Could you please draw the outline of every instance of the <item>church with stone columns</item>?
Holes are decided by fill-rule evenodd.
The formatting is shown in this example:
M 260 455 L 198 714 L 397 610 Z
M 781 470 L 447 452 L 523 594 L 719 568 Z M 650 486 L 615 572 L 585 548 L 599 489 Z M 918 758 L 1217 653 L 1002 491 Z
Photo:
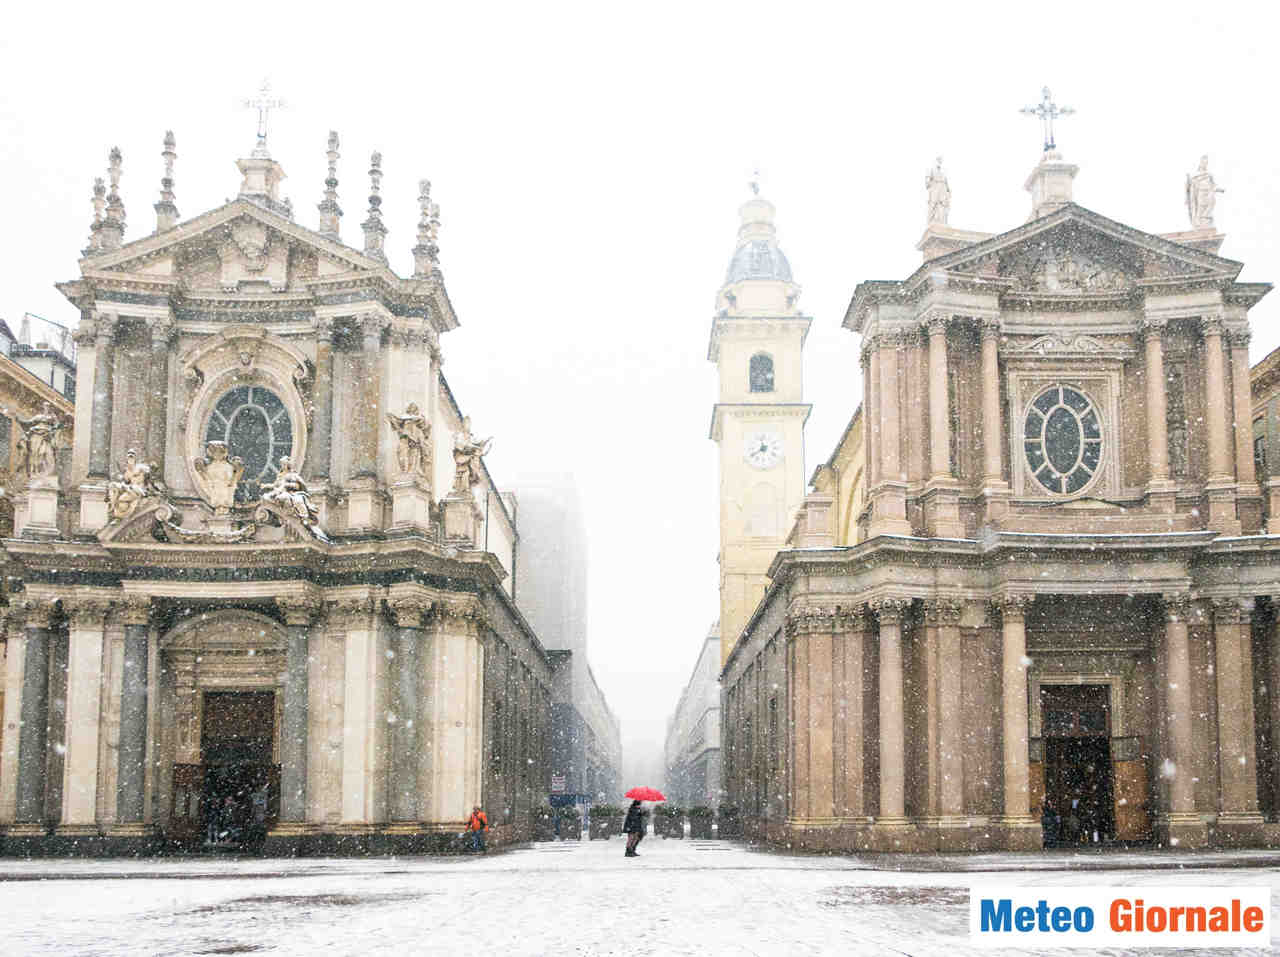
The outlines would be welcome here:
M 1216 189 L 1205 159 L 1187 181 L 1188 231 L 1156 236 L 1073 203 L 1076 172 L 1049 140 L 1025 184 L 1032 200 L 1028 222 L 994 236 L 948 225 L 951 193 L 941 163 L 928 175 L 929 211 L 920 267 L 903 279 L 858 283 L 843 324 L 861 339 L 862 398 L 844 435 L 790 512 L 799 451 L 780 425 L 803 418 L 798 367 L 748 390 L 758 341 L 804 343 L 780 260 L 755 275 L 730 276 L 715 323 L 721 356 L 731 338 L 742 346 L 721 369 L 721 384 L 742 381 L 732 413 L 759 421 L 745 446 L 724 451 L 746 463 L 722 470 L 722 538 L 739 551 L 770 552 L 767 565 L 751 565 L 753 591 L 724 617 L 722 803 L 740 808 L 749 834 L 778 844 L 824 850 L 978 850 L 1151 841 L 1167 846 L 1270 846 L 1280 842 L 1280 633 L 1280 483 L 1256 475 L 1249 359 L 1249 311 L 1271 286 L 1239 280 L 1242 264 L 1222 256 L 1212 213 Z M 777 512 L 748 526 L 740 516 L 755 513 L 757 474 L 778 488 Z M 740 310 L 753 296 L 769 304 L 751 316 Z
M 400 277 L 388 266 L 381 207 L 381 158 L 370 158 L 368 209 L 358 246 L 344 240 L 338 196 L 339 138 L 331 133 L 315 228 L 300 224 L 279 189 L 285 173 L 268 149 L 264 124 L 254 150 L 236 163 L 242 180 L 237 197 L 192 219 L 179 216 L 175 186 L 176 140 L 166 135 L 154 232 L 126 242 L 121 151 L 111 151 L 107 180 L 94 183 L 92 226 L 77 277 L 57 286 L 80 313 L 74 422 L 57 409 L 23 422 L 25 454 L 12 535 L 4 540 L 4 707 L 0 739 L 0 839 L 4 853 L 144 851 L 162 846 L 246 845 L 292 854 L 431 849 L 461 830 L 475 804 L 484 805 L 497 842 L 522 839 L 548 790 L 551 660 L 513 601 L 517 590 L 515 499 L 497 489 L 483 459 L 490 443 L 475 437 L 441 373 L 442 335 L 459 326 L 438 264 L 438 211 L 423 180 L 412 276 Z M 56 437 L 75 434 L 70 454 L 53 455 Z

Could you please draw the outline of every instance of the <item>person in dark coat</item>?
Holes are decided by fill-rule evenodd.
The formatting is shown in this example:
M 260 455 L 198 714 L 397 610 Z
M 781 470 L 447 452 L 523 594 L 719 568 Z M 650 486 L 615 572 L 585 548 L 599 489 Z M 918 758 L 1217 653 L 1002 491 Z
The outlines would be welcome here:
M 624 857 L 634 857 L 638 856 L 636 848 L 645 834 L 647 813 L 643 808 L 640 800 L 634 800 L 628 810 L 624 823 L 623 831 L 628 835 L 626 849 Z

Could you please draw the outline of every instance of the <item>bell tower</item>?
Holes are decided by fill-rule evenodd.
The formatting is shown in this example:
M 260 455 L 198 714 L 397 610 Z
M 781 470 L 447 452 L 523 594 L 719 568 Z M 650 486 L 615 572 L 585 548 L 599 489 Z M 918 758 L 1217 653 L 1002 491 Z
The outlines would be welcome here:
M 707 357 L 718 366 L 719 398 L 713 409 L 710 436 L 720 446 L 720 550 L 721 660 L 725 661 L 766 587 L 768 566 L 786 539 L 792 519 L 805 495 L 803 428 L 811 407 L 802 400 L 802 350 L 811 321 L 797 310 L 800 287 L 793 282 L 790 265 L 777 243 L 773 205 L 759 194 L 758 183 L 751 183 L 753 194 L 741 207 L 737 245 L 718 296 Z

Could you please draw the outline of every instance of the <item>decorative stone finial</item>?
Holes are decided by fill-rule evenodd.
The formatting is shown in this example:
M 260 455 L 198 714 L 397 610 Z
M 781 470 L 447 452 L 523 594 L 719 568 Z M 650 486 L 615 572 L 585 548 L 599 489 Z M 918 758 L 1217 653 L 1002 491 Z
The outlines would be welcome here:
M 176 226 L 179 214 L 175 203 L 173 170 L 176 157 L 176 139 L 172 131 L 167 131 L 164 137 L 164 147 L 162 153 L 164 164 L 164 174 L 161 180 L 161 190 L 160 199 L 154 206 L 157 217 L 157 232 L 163 232 Z
M 324 200 L 317 206 L 320 212 L 319 232 L 322 236 L 340 242 L 340 220 L 342 213 L 337 197 L 337 162 L 339 158 L 339 137 L 337 131 L 330 131 L 328 141 L 327 155 L 328 168 L 325 184 Z
M 1214 229 L 1214 210 L 1216 203 L 1216 194 L 1225 191 L 1217 187 L 1214 179 L 1208 168 L 1208 155 L 1203 155 L 1200 160 L 1197 172 L 1186 177 L 1185 196 L 1190 223 L 1193 229 Z
M 126 220 L 125 208 L 119 193 L 119 184 L 122 173 L 122 154 L 119 147 L 113 147 L 109 155 L 109 163 L 108 176 L 110 185 L 107 197 L 106 212 L 101 224 L 100 233 L 100 249 L 109 250 L 118 248 L 122 242 Z
M 951 192 L 942 165 L 942 156 L 936 158 L 936 166 L 927 174 L 926 183 L 928 201 L 927 220 L 928 224 L 947 224 L 951 197 Z
M 380 186 L 382 177 L 380 152 L 374 151 L 371 156 L 369 173 L 370 179 L 369 211 L 368 218 L 362 225 L 365 235 L 364 255 L 384 263 L 388 262 L 384 250 L 384 240 L 387 230 L 382 221 L 380 207 L 381 203 Z
M 88 244 L 82 251 L 82 255 L 89 256 L 100 249 L 101 239 L 100 233 L 104 219 L 104 211 L 106 203 L 106 189 L 104 179 L 100 177 L 95 177 L 93 187 L 93 219 Z
M 424 179 L 419 182 L 420 190 L 418 200 L 420 211 L 417 233 L 417 244 L 412 249 L 415 265 L 414 278 L 428 278 L 439 275 L 437 233 L 439 224 L 438 217 L 438 207 L 431 202 L 430 193 L 431 185 L 429 180 Z

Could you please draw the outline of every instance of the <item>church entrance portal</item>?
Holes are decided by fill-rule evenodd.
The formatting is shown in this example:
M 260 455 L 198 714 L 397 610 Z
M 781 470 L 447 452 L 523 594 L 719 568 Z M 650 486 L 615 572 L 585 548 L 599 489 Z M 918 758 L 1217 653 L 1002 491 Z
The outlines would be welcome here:
M 1109 733 L 1110 723 L 1108 688 L 1104 685 L 1042 686 L 1041 695 L 1042 722 L 1045 750 L 1045 786 L 1046 814 L 1052 812 L 1053 818 L 1046 827 L 1046 843 L 1074 845 L 1107 841 L 1115 835 L 1113 795 L 1114 785 Z
M 261 842 L 277 819 L 279 808 L 279 766 L 272 762 L 275 704 L 273 692 L 204 692 L 201 745 L 203 779 L 200 783 L 202 833 L 205 843 L 214 846 L 242 846 Z

